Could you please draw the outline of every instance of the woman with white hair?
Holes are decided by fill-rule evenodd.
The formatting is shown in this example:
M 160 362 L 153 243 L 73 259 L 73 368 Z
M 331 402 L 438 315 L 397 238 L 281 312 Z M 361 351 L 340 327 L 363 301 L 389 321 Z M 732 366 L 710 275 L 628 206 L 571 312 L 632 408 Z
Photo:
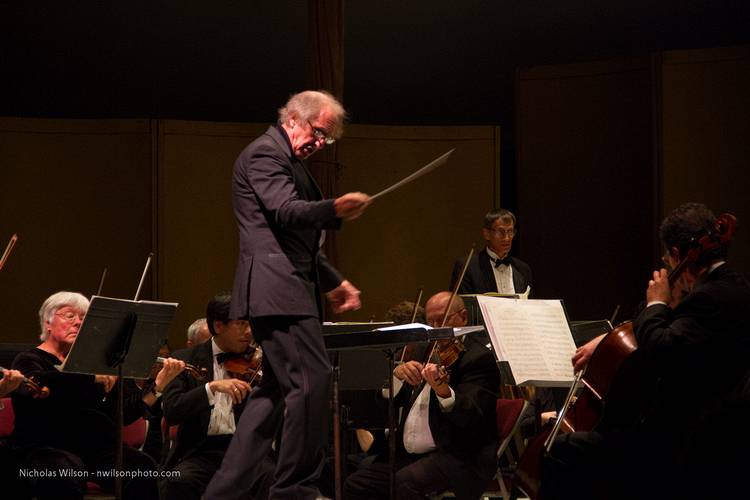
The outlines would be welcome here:
M 62 363 L 73 345 L 89 306 L 89 300 L 78 292 L 61 291 L 46 298 L 39 311 L 41 345 L 19 354 L 12 366 L 50 389 L 50 396 L 44 399 L 34 398 L 22 391 L 15 391 L 12 395 L 16 419 L 11 441 L 19 450 L 21 479 L 27 478 L 33 496 L 41 500 L 45 498 L 83 498 L 87 482 L 95 482 L 107 491 L 114 487 L 115 441 L 116 430 L 114 420 L 118 395 L 115 384 L 116 377 L 60 372 L 56 366 Z M 141 500 L 158 498 L 155 477 L 147 472 L 155 469 L 155 462 L 142 452 L 125 446 L 123 452 L 124 470 L 134 472 L 123 477 L 123 497 Z M 169 359 L 157 376 L 151 392 L 145 394 L 130 381 L 124 385 L 124 422 L 128 424 L 149 413 L 147 408 L 156 401 L 156 394 L 184 368 L 184 362 Z

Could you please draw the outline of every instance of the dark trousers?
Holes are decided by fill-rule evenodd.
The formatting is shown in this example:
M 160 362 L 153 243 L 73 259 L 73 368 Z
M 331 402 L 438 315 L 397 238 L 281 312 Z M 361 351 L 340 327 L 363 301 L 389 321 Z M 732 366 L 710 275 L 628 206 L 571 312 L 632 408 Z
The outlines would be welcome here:
M 448 490 L 452 491 L 458 500 L 474 500 L 479 498 L 486 489 L 496 469 L 496 447 L 489 446 L 470 457 L 461 458 L 444 451 L 437 451 L 423 455 L 413 455 L 397 458 L 395 466 L 395 497 L 399 500 L 423 499 L 428 495 Z M 371 500 L 388 498 L 389 486 L 389 462 L 376 461 L 362 467 L 347 478 L 344 487 L 344 496 L 346 500 Z
M 181 461 L 171 469 L 168 477 L 163 478 L 160 482 L 161 500 L 199 500 L 211 479 L 220 465 L 225 454 L 225 449 L 201 451 Z M 274 463 L 270 457 L 266 457 L 261 463 L 258 479 L 252 486 L 250 491 L 246 498 L 260 500 L 268 498 L 274 470 Z
M 329 390 L 331 366 L 325 349 L 319 319 L 312 317 L 263 317 L 250 319 L 254 336 L 263 350 L 263 380 L 253 391 L 237 426 L 236 432 L 220 467 L 209 484 L 204 496 L 208 500 L 241 498 L 249 491 L 257 477 L 261 463 L 268 454 L 283 416 L 283 425 L 274 480 L 270 493 L 272 499 L 312 500 L 320 494 L 316 485 L 324 463 L 324 449 L 328 435 L 329 413 Z

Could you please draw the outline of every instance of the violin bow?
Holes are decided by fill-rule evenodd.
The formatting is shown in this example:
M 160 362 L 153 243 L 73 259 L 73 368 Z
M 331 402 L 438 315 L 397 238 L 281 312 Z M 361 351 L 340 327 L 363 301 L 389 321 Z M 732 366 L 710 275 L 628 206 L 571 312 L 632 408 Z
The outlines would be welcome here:
M 141 291 L 145 278 L 150 266 L 153 257 L 155 253 L 151 252 L 148 257 L 139 283 L 134 299 L 134 301 L 137 301 Z
M 0 259 L 0 270 L 2 270 L 9 257 L 11 252 L 15 245 L 18 239 L 17 234 L 13 234 L 10 239 L 2 256 Z
M 98 289 L 96 293 L 97 296 L 101 296 L 101 291 L 102 293 L 103 286 L 107 272 L 107 267 L 105 266 L 102 273 L 99 284 Z
M 413 323 L 415 322 L 416 318 L 423 292 L 423 287 L 419 287 L 417 295 L 416 300 L 415 300 L 410 322 Z

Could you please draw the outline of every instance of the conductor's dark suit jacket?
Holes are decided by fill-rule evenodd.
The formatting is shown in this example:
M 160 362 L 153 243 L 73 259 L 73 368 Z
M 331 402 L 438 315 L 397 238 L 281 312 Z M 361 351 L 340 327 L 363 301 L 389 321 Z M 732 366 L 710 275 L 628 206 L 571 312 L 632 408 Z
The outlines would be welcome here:
M 494 293 L 498 292 L 493 269 L 493 265 L 486 248 L 472 257 L 458 291 L 459 294 L 471 294 Z M 511 257 L 511 265 L 513 276 L 513 284 L 516 293 L 524 293 L 533 280 L 530 266 L 518 258 Z M 465 259 L 461 259 L 455 263 L 449 289 L 453 289 L 464 265 Z
M 234 211 L 239 225 L 240 249 L 232 296 L 230 318 L 239 318 L 281 315 L 320 316 L 319 291 L 330 291 L 341 283 L 342 277 L 329 263 L 319 249 L 322 230 L 340 228 L 341 220 L 336 217 L 332 199 L 322 200 L 321 192 L 305 167 L 293 154 L 291 146 L 283 130 L 277 125 L 271 127 L 243 150 L 234 165 L 232 186 Z
M 185 371 L 180 374 L 165 388 L 163 398 L 163 410 L 168 425 L 179 425 L 178 433 L 175 441 L 167 456 L 164 467 L 168 470 L 181 460 L 189 457 L 198 452 L 201 446 L 206 440 L 212 408 L 209 404 L 205 383 L 214 380 L 212 344 L 210 340 L 201 344 L 174 352 L 173 357 L 199 368 L 204 368 L 208 371 L 207 380 L 200 381 Z M 247 397 L 242 403 L 234 406 L 235 423 L 238 421 L 247 401 Z

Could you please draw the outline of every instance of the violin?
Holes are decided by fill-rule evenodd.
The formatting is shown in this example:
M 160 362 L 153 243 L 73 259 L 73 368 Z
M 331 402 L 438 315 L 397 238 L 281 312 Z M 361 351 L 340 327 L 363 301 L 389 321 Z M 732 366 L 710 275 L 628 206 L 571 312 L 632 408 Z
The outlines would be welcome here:
M 30 394 L 35 398 L 43 399 L 48 397 L 50 393 L 49 387 L 42 386 L 31 378 L 28 378 L 24 376 L 21 384 L 26 390 Z M 0 380 L 5 376 L 2 371 L 4 368 L 0 365 Z
M 203 367 L 199 367 L 186 363 L 184 370 L 186 372 L 194 378 L 199 381 L 205 381 L 208 376 L 208 370 Z M 161 368 L 165 362 L 166 358 L 160 356 L 156 358 L 155 364 L 155 368 Z M 155 378 L 156 373 L 152 373 L 152 378 Z
M 224 364 L 225 369 L 230 376 L 249 383 L 252 388 L 262 381 L 262 349 L 258 346 L 252 346 L 249 350 L 243 353 L 234 353 L 225 359 Z
M 594 351 L 585 369 L 578 372 L 555 425 L 547 428 L 529 443 L 516 470 L 515 478 L 518 485 L 532 500 L 539 499 L 542 457 L 549 452 L 558 432 L 588 431 L 631 419 L 638 413 L 640 400 L 643 396 L 638 389 L 643 383 L 643 369 L 638 361 L 636 340 L 632 322 L 626 321 L 618 325 L 605 335 Z M 690 264 L 699 264 L 702 256 L 708 252 L 726 245 L 733 238 L 736 228 L 736 216 L 726 213 L 717 216 L 713 230 L 694 241 L 682 259 L 668 275 L 669 284 L 673 286 Z M 581 395 L 574 397 L 580 386 Z

